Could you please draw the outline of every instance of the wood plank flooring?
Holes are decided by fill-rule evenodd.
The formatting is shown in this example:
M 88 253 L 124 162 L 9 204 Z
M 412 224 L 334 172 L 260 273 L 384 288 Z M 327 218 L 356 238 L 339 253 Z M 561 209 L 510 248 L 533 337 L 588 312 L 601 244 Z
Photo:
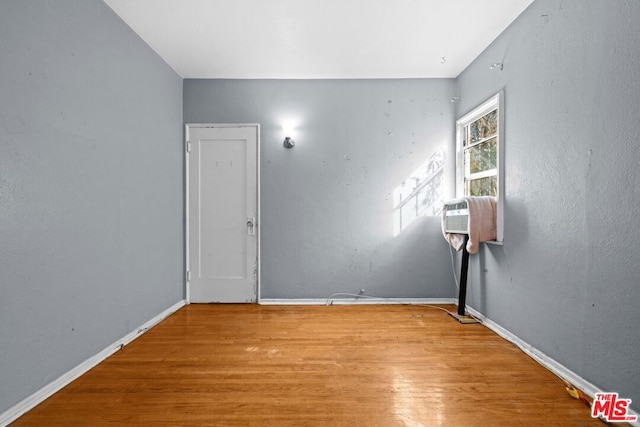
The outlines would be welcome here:
M 160 324 L 16 421 L 15 426 L 590 426 L 603 426 L 601 422 L 590 417 L 589 407 L 568 395 L 561 381 L 514 346 L 481 325 L 461 325 L 443 312 L 426 307 L 393 305 L 330 306 L 189 305 L 183 308 Z

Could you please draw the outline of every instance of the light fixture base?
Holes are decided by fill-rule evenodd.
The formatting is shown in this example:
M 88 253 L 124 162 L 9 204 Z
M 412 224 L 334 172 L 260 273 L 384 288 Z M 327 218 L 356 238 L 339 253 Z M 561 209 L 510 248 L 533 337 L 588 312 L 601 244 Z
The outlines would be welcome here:
M 293 148 L 295 146 L 295 142 L 292 138 L 288 137 L 285 137 L 283 144 L 284 147 L 288 149 L 291 148 Z

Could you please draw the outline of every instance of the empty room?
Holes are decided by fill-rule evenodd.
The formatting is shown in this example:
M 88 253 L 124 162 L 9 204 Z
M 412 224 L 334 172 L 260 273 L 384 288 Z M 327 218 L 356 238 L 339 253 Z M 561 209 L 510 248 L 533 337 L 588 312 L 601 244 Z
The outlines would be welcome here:
M 636 0 L 273 0 L 0 0 L 0 426 L 238 425 L 303 426 L 537 426 L 640 425 L 640 221 L 635 214 L 640 205 L 640 2 Z

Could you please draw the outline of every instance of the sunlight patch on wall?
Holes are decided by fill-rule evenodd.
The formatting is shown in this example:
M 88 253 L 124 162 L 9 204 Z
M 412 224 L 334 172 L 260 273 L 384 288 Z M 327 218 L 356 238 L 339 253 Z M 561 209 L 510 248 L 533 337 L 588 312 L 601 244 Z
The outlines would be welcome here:
M 444 185 L 443 181 L 444 167 L 446 156 L 444 146 L 437 151 L 396 188 L 393 193 L 394 225 L 394 235 L 397 235 L 417 218 L 423 216 L 437 216 L 441 214 L 444 198 Z

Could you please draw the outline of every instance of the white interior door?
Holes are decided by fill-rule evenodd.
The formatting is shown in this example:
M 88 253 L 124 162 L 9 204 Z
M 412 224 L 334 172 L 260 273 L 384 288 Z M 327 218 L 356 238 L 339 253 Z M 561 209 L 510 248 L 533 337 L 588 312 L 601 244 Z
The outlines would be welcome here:
M 257 297 L 258 234 L 257 229 L 258 203 L 257 186 L 259 125 L 187 125 L 188 215 L 188 267 L 187 276 L 188 296 L 189 302 L 255 302 Z

